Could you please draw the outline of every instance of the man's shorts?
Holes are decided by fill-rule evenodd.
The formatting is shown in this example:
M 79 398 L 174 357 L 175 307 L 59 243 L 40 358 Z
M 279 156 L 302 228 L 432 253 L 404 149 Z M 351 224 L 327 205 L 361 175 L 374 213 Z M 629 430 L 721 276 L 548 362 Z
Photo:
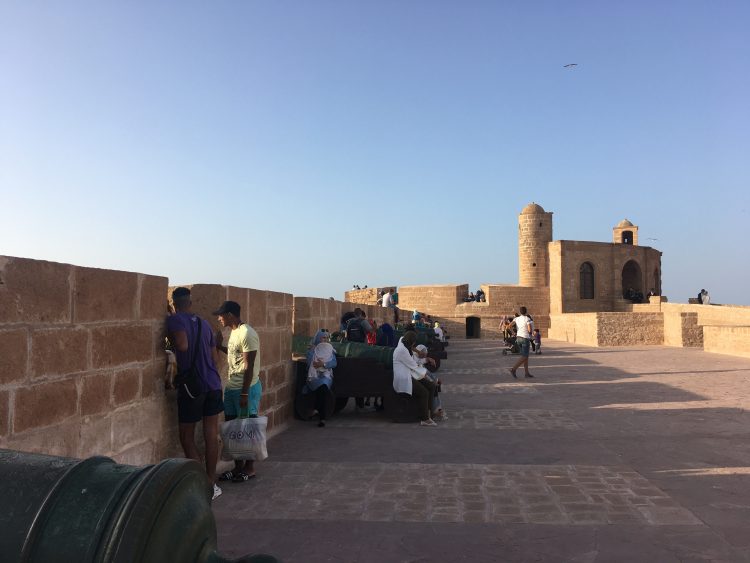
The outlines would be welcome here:
M 525 357 L 529 357 L 530 344 L 530 340 L 522 337 L 517 337 L 516 342 L 519 348 L 519 352 L 521 356 Z
M 180 389 L 177 396 L 178 414 L 178 419 L 179 423 L 197 423 L 205 417 L 217 415 L 224 411 L 224 405 L 222 399 L 222 390 L 217 390 L 209 391 L 192 398 Z
M 241 413 L 240 402 L 241 389 L 225 389 L 224 394 L 224 411 L 226 417 L 257 416 L 262 392 L 262 388 L 260 380 L 250 387 L 248 393 L 248 409 Z

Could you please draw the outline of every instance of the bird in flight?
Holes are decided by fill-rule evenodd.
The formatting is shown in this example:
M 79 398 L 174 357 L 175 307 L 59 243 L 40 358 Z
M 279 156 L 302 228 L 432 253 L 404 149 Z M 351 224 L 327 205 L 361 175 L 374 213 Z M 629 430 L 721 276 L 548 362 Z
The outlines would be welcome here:
M 574 68 L 578 66 L 576 63 L 575 63 L 564 64 L 563 68 Z

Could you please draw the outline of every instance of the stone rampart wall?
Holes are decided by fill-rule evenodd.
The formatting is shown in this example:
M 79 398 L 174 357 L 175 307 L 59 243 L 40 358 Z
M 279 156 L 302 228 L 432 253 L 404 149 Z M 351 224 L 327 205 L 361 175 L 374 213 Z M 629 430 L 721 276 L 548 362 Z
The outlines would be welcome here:
M 468 284 L 455 285 L 412 286 L 399 288 L 399 304 L 409 315 L 413 308 L 428 314 L 450 332 L 451 338 L 461 339 L 466 337 L 467 318 L 473 317 L 480 318 L 482 338 L 500 338 L 500 322 L 503 317 L 519 311 L 521 306 L 526 306 L 542 336 L 546 338 L 549 325 L 549 290 L 545 287 L 528 287 L 509 285 L 481 284 L 481 288 L 485 291 L 486 302 L 463 302 L 463 298 L 468 294 Z
M 661 313 L 570 313 L 551 315 L 551 325 L 548 338 L 585 345 L 594 346 L 658 345 L 662 344 L 664 340 L 663 317 Z
M 710 352 L 745 357 L 750 357 L 750 326 L 703 326 L 704 350 Z
M 664 321 L 661 313 L 627 313 L 606 312 L 596 313 L 597 327 L 597 338 L 599 346 L 624 346 L 647 345 L 662 345 L 664 341 Z
M 177 453 L 176 410 L 172 401 L 167 400 L 163 387 L 165 360 L 163 344 L 167 278 L 128 272 L 96 269 L 20 258 L 0 257 L 0 447 L 77 457 L 108 455 L 123 463 L 145 463 Z

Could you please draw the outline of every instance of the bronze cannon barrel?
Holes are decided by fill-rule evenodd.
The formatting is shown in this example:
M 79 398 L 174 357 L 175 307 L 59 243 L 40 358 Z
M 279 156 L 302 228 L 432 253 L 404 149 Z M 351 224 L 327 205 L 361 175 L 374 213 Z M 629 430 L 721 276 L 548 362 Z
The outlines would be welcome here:
M 230 561 L 217 554 L 216 523 L 210 507 L 212 489 L 201 466 L 195 460 L 169 459 L 155 465 L 136 467 L 118 464 L 105 456 L 80 460 L 6 450 L 0 450 L 0 552 L 3 562 L 36 563 L 64 562 L 87 563 L 189 562 L 221 563 Z M 270 563 L 278 561 L 270 556 L 257 555 L 236 559 L 236 563 Z

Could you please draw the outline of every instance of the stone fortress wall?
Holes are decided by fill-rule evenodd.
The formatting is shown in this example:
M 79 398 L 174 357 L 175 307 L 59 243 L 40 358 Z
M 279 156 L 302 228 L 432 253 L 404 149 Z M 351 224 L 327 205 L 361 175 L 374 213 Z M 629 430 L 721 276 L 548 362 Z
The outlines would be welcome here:
M 81 458 L 96 455 L 110 456 L 119 462 L 138 465 L 182 455 L 178 440 L 175 391 L 165 390 L 165 320 L 170 289 L 167 278 L 130 272 L 89 268 L 37 260 L 0 256 L 0 447 Z M 291 351 L 293 334 L 311 336 L 319 327 L 337 331 L 342 313 L 355 308 L 356 304 L 316 298 L 296 297 L 285 293 L 212 284 L 190 285 L 194 312 L 208 320 L 216 331 L 221 328 L 211 312 L 224 300 L 235 300 L 242 306 L 242 317 L 257 330 L 261 343 L 262 414 L 268 417 L 269 436 L 283 430 L 292 417 L 294 385 Z M 392 322 L 393 311 L 373 306 L 364 308 L 371 319 Z M 226 374 L 226 357 L 220 353 L 220 373 Z

